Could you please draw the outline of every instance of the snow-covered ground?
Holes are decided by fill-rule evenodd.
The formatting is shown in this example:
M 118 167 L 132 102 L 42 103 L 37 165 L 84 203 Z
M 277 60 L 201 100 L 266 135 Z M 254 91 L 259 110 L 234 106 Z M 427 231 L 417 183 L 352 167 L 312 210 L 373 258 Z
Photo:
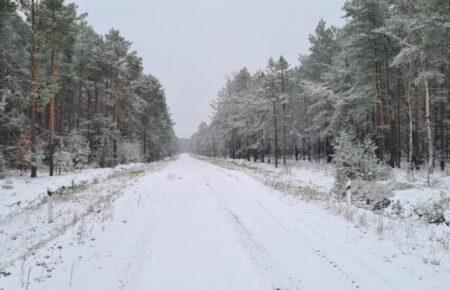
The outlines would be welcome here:
M 178 160 L 147 165 L 138 170 L 130 169 L 60 197 L 55 203 L 55 223 L 46 224 L 45 204 L 9 217 L 0 224 L 0 242 L 2 246 L 0 257 L 0 289 L 44 289 L 48 290 L 71 289 L 153 289 L 157 290 L 172 289 L 351 289 L 450 289 L 450 269 L 447 263 L 425 262 L 412 248 L 403 248 L 397 243 L 334 214 L 331 210 L 297 199 L 295 203 L 282 192 L 266 185 L 244 171 L 227 169 L 182 154 Z M 450 261 L 449 253 L 439 252 L 437 258 Z M 314 174 L 310 173 L 310 179 L 315 179 Z
M 418 219 L 422 209 L 427 207 L 428 209 L 439 204 L 441 206 L 448 209 L 448 220 L 447 222 L 450 226 L 450 176 L 449 172 L 442 172 L 439 170 L 435 170 L 430 179 L 431 187 L 428 183 L 427 170 L 416 171 L 412 179 L 407 177 L 406 169 L 393 169 L 389 177 L 385 180 L 378 181 L 374 183 L 373 191 L 380 190 L 391 201 L 390 205 L 385 209 L 385 213 L 388 213 L 400 218 L 407 218 Z M 229 166 L 227 168 L 242 168 L 265 183 L 272 185 L 295 187 L 311 190 L 316 197 L 323 197 L 328 198 L 333 187 L 334 181 L 334 170 L 332 164 L 312 162 L 288 160 L 287 166 L 280 165 L 277 169 L 272 165 L 274 164 L 249 162 L 242 159 L 214 159 L 204 158 L 219 165 Z
M 90 183 L 99 181 L 119 172 L 126 170 L 139 168 L 145 165 L 141 163 L 133 163 L 135 164 L 120 165 L 114 168 L 89 168 L 66 174 L 58 175 L 52 177 L 44 175 L 31 179 L 28 175 L 24 176 L 15 176 L 4 179 L 0 179 L 0 220 L 6 216 L 11 215 L 28 207 L 31 207 L 42 202 L 47 194 L 47 189 L 54 191 L 62 187 L 79 186 L 86 186 Z

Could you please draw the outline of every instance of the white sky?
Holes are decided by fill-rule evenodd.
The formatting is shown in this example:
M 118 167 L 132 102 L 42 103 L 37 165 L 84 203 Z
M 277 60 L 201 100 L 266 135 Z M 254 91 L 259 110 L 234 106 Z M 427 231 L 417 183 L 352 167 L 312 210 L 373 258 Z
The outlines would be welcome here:
M 245 66 L 252 72 L 265 66 L 269 56 L 278 57 L 283 54 L 291 64 L 296 64 L 300 53 L 307 53 L 309 45 L 308 35 L 313 32 L 321 17 L 329 24 L 341 26 L 343 22 L 341 8 L 345 0 L 73 0 L 78 4 L 80 13 L 89 12 L 88 20 L 97 32 L 104 34 L 112 27 L 119 29 L 126 38 L 134 43 L 134 48 L 143 59 L 145 72 L 152 74 L 160 80 L 165 89 L 168 103 L 175 124 L 175 131 L 178 137 L 188 137 L 195 132 L 201 121 L 208 120 L 211 112 L 210 105 L 225 82 L 227 75 Z

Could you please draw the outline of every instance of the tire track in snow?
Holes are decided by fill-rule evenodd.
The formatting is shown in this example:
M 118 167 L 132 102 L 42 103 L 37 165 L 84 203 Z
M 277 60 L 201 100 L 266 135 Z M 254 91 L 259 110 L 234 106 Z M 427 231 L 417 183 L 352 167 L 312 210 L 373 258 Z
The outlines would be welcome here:
M 334 243 L 333 241 L 340 233 L 336 231 L 329 232 L 327 227 L 323 228 L 323 224 L 318 219 L 310 219 L 302 212 L 297 211 L 292 207 L 284 202 L 280 199 L 270 200 L 271 195 L 264 195 L 269 204 L 278 205 L 279 210 L 289 215 L 298 222 L 299 228 L 313 238 L 314 242 L 310 242 L 311 246 L 321 245 L 321 249 L 316 249 L 324 253 L 327 251 L 332 253 L 336 260 L 345 261 L 343 266 L 346 266 L 348 271 L 353 273 L 354 276 L 362 276 L 362 282 L 366 282 L 367 278 L 373 281 L 378 281 L 390 289 L 404 289 L 404 285 L 405 281 L 410 281 L 414 286 L 417 282 L 419 289 L 434 287 L 441 289 L 439 285 L 444 285 L 448 282 L 439 275 L 433 276 L 433 279 L 424 279 L 423 273 L 413 268 L 414 266 L 402 263 L 394 263 L 387 261 L 385 256 L 381 253 L 375 251 L 371 248 L 353 248 L 348 246 L 342 238 L 340 243 Z M 241 168 L 237 167 L 230 168 L 219 163 L 212 163 L 215 165 L 221 167 L 222 171 L 229 174 L 229 176 L 239 181 L 240 176 L 233 172 L 243 172 L 250 178 L 267 187 L 271 188 L 273 192 L 279 192 L 277 189 L 263 183 L 260 177 L 255 177 Z M 391 272 L 400 272 L 396 279 L 392 279 Z M 349 263 L 358 265 L 359 267 L 348 266 Z M 369 252 L 369 257 L 365 259 L 360 257 L 366 257 Z M 318 238 L 319 242 L 314 239 L 314 237 Z M 265 198 L 258 195 L 258 198 Z M 294 227 L 293 231 L 298 231 Z M 384 268 L 383 264 L 388 266 Z M 444 272 L 446 270 L 440 269 Z
M 249 192 L 254 202 L 273 218 L 277 219 L 277 223 L 281 225 L 284 230 L 288 231 L 293 238 L 303 241 L 307 241 L 310 246 L 310 250 L 316 255 L 323 259 L 327 264 L 342 275 L 357 289 L 362 287 L 352 275 L 348 271 L 344 271 L 342 267 L 328 256 L 326 248 L 331 248 L 346 259 L 350 260 L 353 265 L 359 265 L 358 270 L 365 272 L 365 275 L 370 276 L 376 280 L 378 285 L 384 285 L 389 289 L 402 289 L 401 286 L 395 285 L 388 279 L 381 274 L 365 261 L 359 258 L 347 248 L 332 242 L 335 236 L 321 229 L 319 225 L 305 218 L 299 216 L 287 205 L 282 208 L 275 202 L 263 194 L 259 195 Z M 242 184 L 244 183 L 239 177 L 234 175 L 228 170 L 223 170 L 231 177 L 237 180 Z M 292 224 L 296 226 L 291 229 L 288 229 L 284 224 Z M 250 176 L 247 176 L 262 186 L 265 186 Z M 307 236 L 315 238 L 314 242 L 308 239 Z M 291 222 L 282 223 L 282 220 L 286 220 Z M 318 243 L 320 246 L 316 247 Z
M 253 193 L 250 192 L 251 197 L 246 197 L 249 201 L 254 203 L 268 216 L 290 237 L 297 243 L 299 243 L 304 248 L 305 243 L 307 244 L 310 252 L 322 260 L 323 260 L 325 265 L 330 268 L 330 270 L 338 273 L 342 276 L 349 282 L 349 286 L 355 289 L 360 289 L 360 285 L 348 272 L 344 271 L 340 265 L 330 258 L 328 256 L 324 251 L 312 246 L 310 246 L 311 242 L 305 234 L 299 233 L 298 228 L 291 229 L 286 225 L 292 224 L 292 222 L 283 222 L 283 218 L 279 215 L 285 215 L 286 213 L 273 205 L 273 203 L 269 201 L 262 195 L 257 196 Z M 238 184 L 242 185 L 246 184 L 240 178 L 230 173 L 229 170 L 225 170 L 221 169 L 220 171 L 224 172 L 229 177 L 234 179 Z M 263 199 L 268 206 L 264 206 L 262 202 L 258 199 Z M 296 219 L 295 224 L 297 225 L 303 221 Z M 250 178 L 259 184 L 260 182 L 251 177 L 250 176 Z
M 350 252 L 345 248 L 336 243 L 332 243 L 333 236 L 329 233 L 320 229 L 320 225 L 319 227 L 307 219 L 302 219 L 299 217 L 289 209 L 280 209 L 268 201 L 266 204 L 281 215 L 285 215 L 286 217 L 295 220 L 297 227 L 293 229 L 296 231 L 296 235 L 303 235 L 304 230 L 299 229 L 302 227 L 308 231 L 311 234 L 315 235 L 325 247 L 329 247 L 333 248 L 343 255 L 345 258 L 350 259 L 353 265 L 359 265 L 358 269 L 363 269 L 367 274 L 376 278 L 381 283 L 377 285 L 383 284 L 390 289 L 402 289 L 390 282 L 387 278 L 380 274 L 367 263 L 363 260 L 358 258 L 355 254 Z M 329 258 L 326 250 L 318 248 L 314 246 L 310 249 L 331 264 L 333 263 L 339 267 L 340 273 L 347 277 L 348 280 L 358 288 L 360 287 L 356 281 L 348 272 L 344 272 L 344 270 Z M 266 197 L 259 197 L 265 199 L 265 198 Z M 262 204 L 258 201 L 260 205 Z
M 326 253 L 317 248 L 309 247 L 309 250 L 314 254 L 320 258 L 325 261 L 325 263 L 329 266 L 331 271 L 336 271 L 346 279 L 355 289 L 359 289 L 360 287 L 356 280 L 357 279 L 352 278 L 350 274 L 344 271 L 334 260 L 330 259 Z M 304 236 L 297 233 L 289 229 L 264 206 L 259 201 L 255 199 L 256 204 L 263 210 L 277 223 L 284 229 L 289 236 L 298 242 L 302 243 L 307 242 L 309 245 L 309 240 Z M 300 238 L 303 241 L 299 241 Z
M 231 220 L 231 224 L 238 236 L 241 244 L 250 256 L 252 261 L 261 273 L 269 279 L 274 289 L 294 289 L 299 290 L 300 288 L 301 281 L 296 281 L 285 272 L 271 256 L 268 250 L 259 242 L 253 238 L 249 230 L 243 225 L 238 216 L 229 209 L 225 207 L 224 209 L 228 214 Z
M 139 284 L 139 278 L 145 264 L 150 262 L 152 257 L 154 247 L 158 238 L 158 234 L 160 233 L 161 223 L 161 212 L 167 197 L 167 190 L 158 196 L 158 200 L 153 200 L 150 192 L 146 193 L 143 199 L 140 196 L 139 207 L 143 210 L 142 214 L 145 215 L 144 221 L 144 228 L 138 242 L 134 247 L 134 252 L 129 260 L 130 261 L 139 261 L 135 264 L 127 263 L 123 276 L 118 282 L 119 284 L 119 289 L 129 289 L 133 290 L 142 288 Z M 151 212 L 150 215 L 144 213 L 146 212 Z M 145 203 L 149 203 L 147 207 Z
M 153 224 L 145 226 L 143 234 L 140 236 L 140 240 L 134 248 L 134 252 L 131 256 L 130 261 L 138 261 L 137 265 L 128 262 L 126 267 L 124 273 L 123 277 L 119 281 L 119 289 L 136 289 L 133 287 L 131 287 L 139 277 L 139 274 L 142 269 L 144 264 L 144 260 L 147 262 L 151 260 L 152 250 L 158 235 L 159 231 L 159 218 L 153 218 Z
M 237 236 L 239 242 L 250 258 L 252 263 L 264 278 L 268 280 L 274 290 L 284 290 L 289 289 L 296 290 L 300 290 L 301 280 L 297 281 L 288 275 L 286 271 L 281 267 L 271 255 L 267 248 L 253 237 L 250 231 L 241 221 L 238 215 L 231 210 L 215 193 L 214 187 L 211 187 L 211 194 L 214 198 L 217 207 L 221 209 L 225 217 L 230 223 L 230 225 Z M 212 183 L 208 182 L 208 186 Z

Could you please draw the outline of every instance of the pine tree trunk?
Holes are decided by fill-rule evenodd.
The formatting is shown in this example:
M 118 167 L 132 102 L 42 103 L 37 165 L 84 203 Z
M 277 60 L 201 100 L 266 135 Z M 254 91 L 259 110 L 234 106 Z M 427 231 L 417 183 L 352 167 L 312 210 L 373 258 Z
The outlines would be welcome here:
M 32 25 L 31 30 L 31 41 L 30 64 L 30 70 L 31 92 L 30 104 L 31 118 L 31 149 L 32 153 L 31 160 L 32 164 L 31 169 L 31 177 L 33 178 L 37 177 L 36 158 L 36 150 L 35 146 L 36 140 L 36 126 L 37 108 L 37 104 L 36 97 L 38 89 L 37 80 L 37 62 L 36 58 L 37 50 L 37 39 L 36 14 L 35 1 L 31 0 L 31 21 Z
M 420 128 L 419 124 L 421 124 L 421 120 L 419 112 L 419 90 L 418 86 L 414 86 L 414 98 L 413 105 L 412 109 L 414 126 L 413 127 L 413 144 L 414 148 L 413 153 L 413 158 L 415 169 L 420 169 L 420 165 L 422 161 L 420 136 L 419 133 Z
M 82 113 L 83 107 L 82 109 L 83 104 L 82 100 L 83 92 L 83 84 L 84 70 L 83 65 L 84 67 L 83 61 L 81 61 L 80 66 L 80 70 L 79 74 L 80 74 L 78 86 L 78 95 L 77 114 L 76 127 L 78 130 L 80 125 L 80 121 L 82 118 Z M 81 58 L 83 58 L 83 54 L 81 54 Z
M 147 152 L 147 131 L 146 126 L 144 126 L 143 135 L 143 155 L 145 159 Z
M 320 137 L 317 138 L 317 155 L 319 163 L 320 163 L 321 157 L 321 148 L 320 143 L 321 145 Z M 321 132 L 317 132 L 318 137 L 319 136 L 319 133 Z
M 375 81 L 376 103 L 375 112 L 375 127 L 377 139 L 378 152 L 378 156 L 380 160 L 384 163 L 384 138 L 382 130 L 383 122 L 382 102 L 380 86 L 380 73 L 378 57 L 378 49 L 379 48 L 375 47 L 375 56 L 374 65 Z
M 278 165 L 278 135 L 277 118 L 276 103 L 274 99 L 273 104 L 273 117 L 274 135 L 274 150 L 275 166 L 277 169 Z
M 401 115 L 401 101 L 402 89 L 401 91 L 402 85 L 400 79 L 400 70 L 398 70 L 397 88 L 396 109 L 396 165 L 399 169 L 401 166 Z
M 450 78 L 447 78 L 447 80 L 444 85 L 444 88 L 447 92 L 447 98 L 448 96 L 447 102 L 441 102 L 440 109 L 441 113 L 440 120 L 440 138 L 440 167 L 441 171 L 444 171 L 445 169 L 446 154 L 447 150 L 446 141 L 448 142 L 447 133 L 447 125 L 446 123 L 448 119 L 447 107 L 450 100 Z M 450 65 L 447 64 L 445 69 L 443 70 L 448 74 L 446 75 L 450 75 Z
M 98 114 L 99 112 L 99 89 L 97 85 L 95 88 L 95 114 Z
M 50 173 L 49 171 L 50 176 L 54 176 L 54 164 L 55 130 L 55 95 L 50 96 L 49 115 L 49 133 L 50 137 L 49 144 L 49 161 Z M 54 46 L 52 47 L 51 58 L 51 78 L 53 83 L 57 82 L 56 81 L 56 51 Z
M 311 144 L 309 136 L 307 138 L 307 150 L 308 162 L 311 162 Z
M 100 112 L 100 103 L 99 101 L 100 91 L 97 85 L 96 84 L 95 91 L 95 106 L 96 128 L 97 135 L 100 135 L 100 125 L 98 121 L 97 120 L 98 116 Z
M 284 75 L 285 73 L 283 68 L 281 71 L 281 91 L 283 99 L 282 98 L 283 105 L 282 103 L 283 117 L 283 165 L 286 165 L 287 143 L 287 128 L 286 111 L 286 107 L 285 102 L 286 104 L 285 95 L 285 82 Z
M 408 172 L 408 176 L 412 177 L 413 176 L 414 164 L 413 155 L 414 157 L 414 148 L 413 141 L 414 127 L 413 120 L 414 116 L 413 111 L 413 106 L 411 98 L 411 76 L 408 84 L 407 93 L 408 114 L 409 120 L 408 133 L 409 131 L 409 152 L 408 157 L 409 161 Z
M 116 131 L 118 131 L 118 118 L 117 114 L 118 110 L 118 78 L 117 73 L 114 80 L 114 95 L 113 114 L 113 121 L 116 126 Z M 114 166 L 117 162 L 118 157 L 117 150 L 117 143 L 118 137 L 115 133 L 114 135 L 113 146 Z
M 64 76 L 62 79 L 61 89 L 60 104 L 61 107 L 60 112 L 60 118 L 59 122 L 60 130 L 60 135 L 63 136 L 64 136 L 64 129 L 65 111 L 65 85 L 66 81 Z
M 390 84 L 389 61 L 389 53 L 387 43 L 389 43 L 389 38 L 385 38 L 383 42 L 384 58 L 384 90 L 386 98 L 382 102 L 382 107 L 388 108 L 385 111 L 385 116 L 386 120 L 390 120 L 390 127 L 387 131 L 383 132 L 385 147 L 387 138 L 389 145 L 390 159 L 389 163 L 393 169 L 396 165 L 396 160 L 397 152 L 396 148 L 398 148 L 399 144 L 395 142 L 396 137 L 396 126 L 395 119 L 392 115 L 395 109 L 391 109 L 392 107 L 392 102 L 394 98 L 391 94 Z
M 434 155 L 433 148 L 433 144 L 431 128 L 430 115 L 430 92 L 428 80 L 426 80 L 425 83 L 425 111 L 426 127 L 427 135 L 428 155 L 428 164 L 430 172 L 432 171 L 433 163 L 433 153 Z
M 445 171 L 445 146 L 446 134 L 445 125 L 444 121 L 446 116 L 445 111 L 445 103 L 441 101 L 440 108 L 440 167 L 441 171 Z

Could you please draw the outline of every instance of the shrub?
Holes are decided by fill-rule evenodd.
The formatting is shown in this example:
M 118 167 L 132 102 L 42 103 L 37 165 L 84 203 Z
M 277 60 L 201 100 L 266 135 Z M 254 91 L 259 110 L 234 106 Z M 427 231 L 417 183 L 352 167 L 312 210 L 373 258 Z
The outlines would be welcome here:
M 27 170 L 29 166 L 27 159 L 30 149 L 31 151 L 30 132 L 28 131 L 21 133 L 16 147 L 12 155 L 12 159 L 15 165 L 20 171 L 21 173 Z
M 119 155 L 120 161 L 121 163 L 142 162 L 141 145 L 139 142 L 135 141 L 122 141 L 120 145 L 120 150 Z
M 72 153 L 68 152 L 66 147 L 62 141 L 61 143 L 57 148 L 54 157 L 55 167 L 60 175 L 62 171 L 67 172 L 72 171 L 73 169 L 73 164 Z
M 388 169 L 378 163 L 375 151 L 376 151 L 376 146 L 370 138 L 367 138 L 362 142 L 355 139 L 354 135 L 345 131 L 342 131 L 334 144 L 334 153 L 333 160 L 335 168 L 335 177 L 336 179 L 334 188 L 336 192 L 342 193 L 346 184 L 350 180 L 354 180 L 373 181 L 385 177 L 388 173 Z
M 73 164 L 74 169 L 81 169 L 85 167 L 89 162 L 89 157 L 90 151 L 89 144 L 85 136 L 78 131 L 79 130 L 73 129 L 68 135 L 65 140 L 66 144 L 67 144 L 66 149 L 67 152 L 70 152 Z

